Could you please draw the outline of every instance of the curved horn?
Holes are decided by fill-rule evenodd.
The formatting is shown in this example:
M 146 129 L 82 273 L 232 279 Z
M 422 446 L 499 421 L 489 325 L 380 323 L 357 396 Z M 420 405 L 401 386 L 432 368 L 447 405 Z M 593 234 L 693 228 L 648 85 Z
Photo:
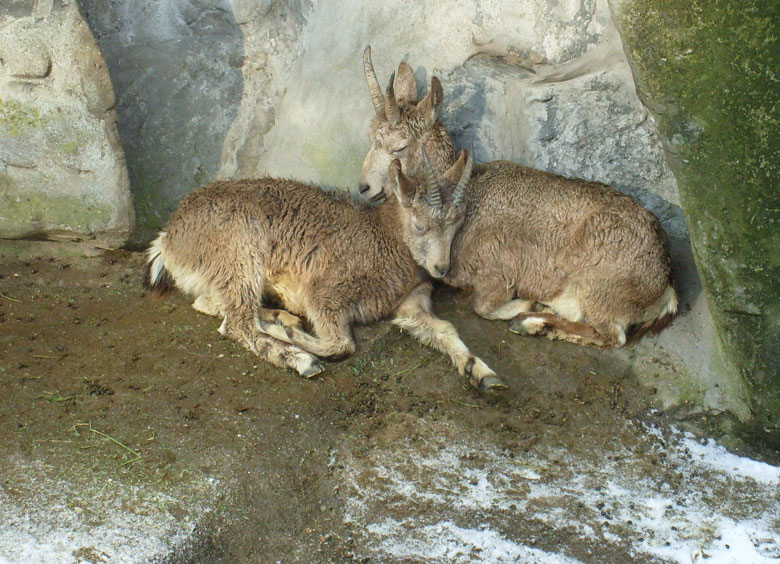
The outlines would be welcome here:
M 363 60 L 364 70 L 371 98 L 376 114 L 381 118 L 385 118 L 384 99 L 380 85 L 377 79 L 371 59 L 371 49 L 369 45 L 364 49 Z
M 433 207 L 440 208 L 442 205 L 442 200 L 440 190 L 439 180 L 434 171 L 427 154 L 424 143 L 423 143 L 421 147 L 422 154 L 427 187 L 426 196 L 426 200 L 429 205 Z
M 384 112 L 386 117 L 391 124 L 397 124 L 400 120 L 400 110 L 394 94 L 393 84 L 395 77 L 395 72 L 390 76 L 390 81 L 387 87 L 384 99 Z
M 472 153 L 464 150 L 466 153 L 467 159 L 460 179 L 453 192 L 453 206 L 458 206 L 461 204 L 466 188 L 469 183 L 472 171 L 473 163 Z

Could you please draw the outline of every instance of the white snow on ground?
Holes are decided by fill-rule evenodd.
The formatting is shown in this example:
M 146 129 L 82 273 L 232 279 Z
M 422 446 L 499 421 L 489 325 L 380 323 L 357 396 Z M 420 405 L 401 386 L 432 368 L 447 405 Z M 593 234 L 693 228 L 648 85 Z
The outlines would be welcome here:
M 708 466 L 716 470 L 745 478 L 749 478 L 770 485 L 780 486 L 780 468 L 742 457 L 730 453 L 712 439 L 708 440 L 707 444 L 703 445 L 695 441 L 689 434 L 683 441 L 684 445 L 697 460 L 699 464 Z
M 460 433 L 443 432 L 437 444 L 401 441 L 388 448 L 374 450 L 364 458 L 339 458 L 349 497 L 346 519 L 365 537 L 363 541 L 383 562 L 409 559 L 436 563 L 455 562 L 567 564 L 579 562 L 605 562 L 599 554 L 621 554 L 616 561 L 735 564 L 768 564 L 780 561 L 780 468 L 736 456 L 711 440 L 703 445 L 690 435 L 675 432 L 665 440 L 658 431 L 635 426 L 635 432 L 643 434 L 643 448 L 632 451 L 624 447 L 585 448 L 578 454 L 561 449 L 523 454 L 514 458 L 485 446 L 467 442 Z M 564 539 L 573 537 L 581 541 L 578 547 L 545 544 L 545 538 Z
M 190 540 L 196 524 L 191 515 L 205 516 L 209 509 L 194 502 L 158 492 L 148 493 L 141 488 L 120 483 L 111 479 L 91 480 L 81 492 L 71 484 L 43 477 L 51 473 L 40 463 L 33 468 L 25 461 L 5 459 L 3 464 L 15 478 L 10 490 L 7 479 L 0 489 L 0 564 L 74 564 L 90 562 L 130 563 L 154 561 Z M 215 499 L 217 483 L 205 480 L 187 492 L 188 496 L 198 491 L 197 499 Z M 25 483 L 25 476 L 35 476 L 35 483 Z
M 387 539 L 387 543 L 383 548 L 386 553 L 398 558 L 419 558 L 423 555 L 426 561 L 438 561 L 459 564 L 477 561 L 501 564 L 514 564 L 518 562 L 537 562 L 541 564 L 579 564 L 578 560 L 552 554 L 509 541 L 488 528 L 480 529 L 461 528 L 450 521 L 443 521 L 436 524 L 418 528 L 414 522 L 406 520 L 402 523 L 389 519 L 379 524 L 368 526 L 367 533 Z M 406 532 L 411 529 L 415 529 L 414 537 L 409 537 Z

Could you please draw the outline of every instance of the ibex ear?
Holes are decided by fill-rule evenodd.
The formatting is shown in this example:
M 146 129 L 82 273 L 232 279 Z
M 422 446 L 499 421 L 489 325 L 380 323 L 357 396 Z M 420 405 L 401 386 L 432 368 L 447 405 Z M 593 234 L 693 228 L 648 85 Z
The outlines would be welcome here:
M 428 127 L 432 127 L 438 117 L 439 110 L 443 100 L 443 90 L 440 82 L 438 78 L 434 76 L 431 80 L 431 86 L 429 91 L 425 98 L 418 104 L 417 111 L 426 121 Z
M 401 169 L 401 164 L 398 159 L 394 159 L 390 164 L 388 173 L 390 182 L 394 193 L 399 202 L 405 207 L 410 207 L 414 192 L 414 188 L 410 179 L 404 175 Z
M 417 86 L 415 77 L 412 69 L 407 63 L 403 62 L 399 65 L 395 80 L 395 90 L 398 103 L 417 103 Z
M 461 150 L 459 157 L 444 174 L 444 178 L 451 184 L 457 184 L 462 176 L 467 159 L 467 151 Z

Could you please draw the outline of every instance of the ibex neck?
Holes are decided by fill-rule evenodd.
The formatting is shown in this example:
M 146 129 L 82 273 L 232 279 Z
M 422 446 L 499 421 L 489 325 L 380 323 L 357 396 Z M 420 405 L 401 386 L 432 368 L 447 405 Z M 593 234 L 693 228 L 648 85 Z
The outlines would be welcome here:
M 402 227 L 399 206 L 395 197 L 393 194 L 389 194 L 386 201 L 375 207 L 372 211 L 386 231 L 395 237 L 400 238 Z

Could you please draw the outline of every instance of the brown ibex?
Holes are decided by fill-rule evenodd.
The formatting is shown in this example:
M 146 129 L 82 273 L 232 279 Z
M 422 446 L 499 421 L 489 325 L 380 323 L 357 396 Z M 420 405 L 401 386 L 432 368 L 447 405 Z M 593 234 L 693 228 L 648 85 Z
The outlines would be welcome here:
M 545 332 L 552 338 L 600 346 L 621 346 L 649 330 L 660 331 L 677 313 L 677 297 L 671 282 L 671 262 L 663 229 L 655 216 L 622 193 L 604 184 L 563 177 L 502 160 L 476 166 L 462 203 L 465 219 L 452 244 L 451 269 L 443 279 L 449 285 L 473 290 L 473 310 L 489 319 L 514 319 L 510 327 L 514 332 L 532 334 Z M 402 62 L 396 78 L 395 90 L 404 92 L 404 104 L 394 99 L 393 87 L 381 96 L 368 47 L 364 53 L 364 68 L 376 114 L 370 123 L 371 147 L 361 174 L 361 195 L 375 202 L 393 185 L 388 175 L 373 165 L 393 157 L 392 147 L 408 147 L 406 170 L 418 170 L 424 163 L 422 147 L 438 155 L 455 155 L 452 140 L 438 120 L 419 122 L 410 92 L 417 91 L 413 76 Z M 434 78 L 427 98 L 441 99 L 441 85 Z M 451 161 L 432 161 L 429 175 L 450 165 Z M 385 141 L 392 134 L 392 145 Z M 402 107 L 400 114 L 392 109 Z
M 353 323 L 369 323 L 392 314 L 392 322 L 428 345 L 450 356 L 457 369 L 479 390 L 507 388 L 484 362 L 471 354 L 451 324 L 434 316 L 430 300 L 431 284 L 419 265 L 436 278 L 448 270 L 451 238 L 464 216 L 442 199 L 435 182 L 426 187 L 408 180 L 396 159 L 388 168 L 396 189 L 381 206 L 372 209 L 305 184 L 272 178 L 235 181 L 218 181 L 187 196 L 149 249 L 145 286 L 162 295 L 174 284 L 196 299 L 193 307 L 205 313 L 224 317 L 219 332 L 240 341 L 246 348 L 278 366 L 290 368 L 308 378 L 324 369 L 314 356 L 333 359 L 347 356 L 356 351 L 351 329 Z M 460 159 L 445 173 L 445 178 L 465 188 L 470 171 Z M 263 300 L 274 297 L 286 310 L 266 309 Z M 305 331 L 298 315 L 307 318 L 313 332 Z

